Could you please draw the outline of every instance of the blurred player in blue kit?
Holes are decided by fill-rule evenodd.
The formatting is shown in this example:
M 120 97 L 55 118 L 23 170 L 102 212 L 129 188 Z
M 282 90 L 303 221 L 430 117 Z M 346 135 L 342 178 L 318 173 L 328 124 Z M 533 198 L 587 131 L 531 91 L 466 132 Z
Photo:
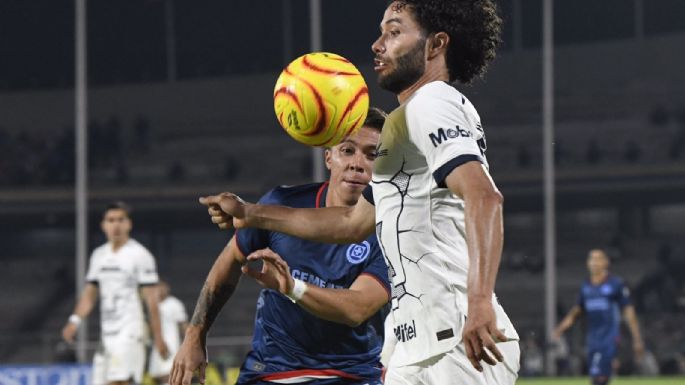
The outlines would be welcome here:
M 308 241 L 281 233 L 255 229 L 239 229 L 216 260 L 201 292 L 183 343 L 175 359 L 171 376 L 171 385 L 189 385 L 197 368 L 202 382 L 207 359 L 205 342 L 207 333 L 219 311 L 232 294 L 242 273 L 254 278 L 264 287 L 258 299 L 252 348 L 241 367 L 238 384 L 303 383 L 320 385 L 331 384 L 380 384 L 381 370 L 380 355 L 383 344 L 383 313 L 378 311 L 389 302 L 390 294 L 388 269 L 374 234 L 354 244 L 326 244 Z M 363 126 L 356 134 L 345 139 L 339 144 L 326 150 L 325 161 L 331 175 L 328 182 L 276 188 L 265 195 L 259 202 L 306 208 L 355 205 L 370 181 L 379 135 L 386 116 L 382 111 L 371 108 Z M 248 267 L 247 261 L 263 261 L 261 271 Z
M 640 360 L 644 352 L 644 347 L 635 310 L 630 298 L 629 289 L 620 278 L 609 273 L 609 259 L 604 251 L 599 249 L 594 249 L 589 252 L 587 266 L 590 276 L 583 283 L 578 296 L 578 301 L 556 328 L 553 338 L 559 340 L 565 331 L 569 329 L 580 317 L 584 316 L 587 322 L 587 330 L 586 343 L 588 371 L 594 385 L 605 385 L 609 383 L 613 370 L 613 362 L 616 356 L 620 335 L 621 313 L 626 320 L 633 340 L 633 349 L 636 361 Z

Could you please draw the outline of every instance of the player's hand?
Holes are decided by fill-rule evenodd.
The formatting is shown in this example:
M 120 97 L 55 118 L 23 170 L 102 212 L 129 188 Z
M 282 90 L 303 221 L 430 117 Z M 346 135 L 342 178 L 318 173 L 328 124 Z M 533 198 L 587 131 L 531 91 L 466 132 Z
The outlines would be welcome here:
M 224 230 L 234 228 L 246 227 L 245 218 L 245 208 L 247 203 L 238 196 L 229 192 L 226 192 L 215 195 L 199 198 L 200 203 L 208 207 L 208 211 L 212 222 L 216 224 L 219 228 Z
M 270 289 L 276 290 L 283 294 L 287 294 L 292 291 L 294 284 L 294 280 L 290 274 L 289 267 L 287 263 L 276 253 L 268 248 L 256 251 L 247 256 L 247 262 L 261 260 L 263 262 L 261 271 L 250 268 L 247 264 L 242 266 L 242 272 L 247 275 L 255 279 L 261 285 Z
M 190 385 L 194 374 L 197 373 L 200 384 L 205 384 L 205 370 L 207 366 L 207 354 L 204 339 L 188 331 L 174 359 L 169 379 L 169 385 Z
M 69 322 L 63 327 L 62 332 L 62 336 L 65 341 L 70 344 L 74 343 L 75 336 L 78 328 L 77 325 L 71 322 Z
M 163 339 L 161 338 L 156 338 L 154 342 L 155 346 L 155 347 L 162 358 L 166 360 L 169 356 L 169 351 L 167 345 Z
M 642 361 L 645 351 L 644 345 L 642 341 L 637 340 L 633 342 L 634 361 L 638 362 Z
M 465 347 L 467 357 L 475 369 L 482 372 L 481 360 L 490 365 L 496 365 L 497 361 L 501 362 L 504 358 L 496 345 L 497 342 L 507 341 L 507 337 L 502 332 L 497 329 L 495 312 L 492 305 L 491 298 L 481 300 L 469 301 L 468 314 L 462 335 Z

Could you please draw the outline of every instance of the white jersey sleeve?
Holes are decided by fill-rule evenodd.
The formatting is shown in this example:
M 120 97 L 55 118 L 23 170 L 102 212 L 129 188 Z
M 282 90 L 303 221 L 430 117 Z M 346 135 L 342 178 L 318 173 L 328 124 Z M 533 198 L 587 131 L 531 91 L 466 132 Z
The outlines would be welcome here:
M 485 155 L 485 140 L 479 116 L 471 103 L 458 91 L 446 83 L 436 82 L 419 91 L 408 103 L 406 107 L 406 120 L 410 140 L 425 157 L 428 166 L 438 186 L 445 188 L 444 180 L 454 168 L 469 161 L 478 161 L 487 166 Z
M 137 280 L 139 285 L 150 285 L 158 283 L 158 277 L 155 260 L 151 253 L 145 248 L 141 247 L 141 251 L 140 256 L 138 260 L 137 272 Z
M 181 323 L 189 321 L 188 320 L 188 316 L 185 308 L 182 302 L 176 298 L 174 297 L 175 301 L 173 302 L 174 306 L 174 317 L 177 323 Z
M 97 250 L 91 254 L 89 264 L 88 270 L 86 276 L 86 282 L 91 283 L 99 283 L 100 259 L 97 255 Z

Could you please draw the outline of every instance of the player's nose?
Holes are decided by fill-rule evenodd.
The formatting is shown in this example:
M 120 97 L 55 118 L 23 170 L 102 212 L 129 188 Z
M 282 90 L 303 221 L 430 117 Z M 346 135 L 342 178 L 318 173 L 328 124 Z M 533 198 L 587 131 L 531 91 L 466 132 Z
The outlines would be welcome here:
M 354 156 L 352 156 L 349 162 L 348 167 L 348 168 L 357 172 L 361 172 L 361 173 L 365 172 L 364 163 L 364 156 L 361 152 L 357 152 Z
M 383 53 L 385 50 L 384 46 L 382 43 L 383 36 L 382 35 L 372 43 L 371 48 L 372 52 L 377 55 Z

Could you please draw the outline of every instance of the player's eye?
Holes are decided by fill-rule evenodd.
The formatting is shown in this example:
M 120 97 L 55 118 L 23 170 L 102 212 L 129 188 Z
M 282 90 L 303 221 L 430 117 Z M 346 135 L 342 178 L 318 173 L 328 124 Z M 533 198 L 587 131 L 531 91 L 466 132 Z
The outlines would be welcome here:
M 400 33 L 400 31 L 395 29 L 394 30 L 390 30 L 389 33 L 392 37 L 395 37 L 399 35 Z

